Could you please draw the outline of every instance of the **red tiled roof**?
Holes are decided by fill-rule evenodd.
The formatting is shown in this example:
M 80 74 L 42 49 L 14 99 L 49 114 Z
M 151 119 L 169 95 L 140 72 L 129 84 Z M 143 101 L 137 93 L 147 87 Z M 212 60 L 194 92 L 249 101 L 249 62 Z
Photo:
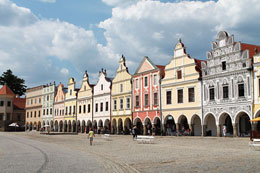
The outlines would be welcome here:
M 161 77 L 164 78 L 165 74 L 165 66 L 160 65 L 156 65 L 158 69 L 159 68 L 161 72 Z
M 25 108 L 26 99 L 24 98 L 14 98 L 13 102 L 14 108 L 22 109 L 26 109 Z
M 253 57 L 256 53 L 255 54 L 255 49 L 256 47 L 259 53 L 260 49 L 260 46 L 256 45 L 247 44 L 245 43 L 241 43 L 241 50 L 243 51 L 247 49 L 249 50 L 249 57 L 252 58 L 253 58 Z
M 15 96 L 15 95 L 11 89 L 6 85 L 4 85 L 0 90 L 0 95 L 8 95 Z

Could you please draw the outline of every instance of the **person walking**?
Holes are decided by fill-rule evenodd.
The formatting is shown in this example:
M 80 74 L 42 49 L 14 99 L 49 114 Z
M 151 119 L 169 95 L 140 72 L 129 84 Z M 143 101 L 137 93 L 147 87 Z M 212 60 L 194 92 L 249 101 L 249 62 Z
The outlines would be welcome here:
M 92 147 L 93 139 L 95 136 L 93 129 L 91 128 L 88 134 L 88 137 L 90 141 L 90 147 L 91 145 Z
M 226 133 L 227 131 L 225 123 L 223 126 L 223 130 L 222 128 L 223 132 L 223 136 L 226 137 Z
M 135 125 L 132 130 L 133 140 L 135 139 L 135 134 L 136 136 L 135 129 Z

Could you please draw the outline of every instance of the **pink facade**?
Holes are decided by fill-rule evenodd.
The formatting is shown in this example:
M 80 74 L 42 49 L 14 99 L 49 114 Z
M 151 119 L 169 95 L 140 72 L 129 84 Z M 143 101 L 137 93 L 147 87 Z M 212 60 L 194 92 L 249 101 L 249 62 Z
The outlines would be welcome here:
M 63 84 L 61 82 L 58 87 L 56 97 L 55 95 L 54 110 L 54 130 L 57 131 L 62 132 L 63 130 L 63 126 L 65 110 L 63 109 L 65 109 L 64 105 L 65 95 L 65 89 Z
M 160 80 L 164 75 L 164 66 L 158 66 L 154 65 L 148 57 L 144 57 L 144 58 L 140 65 L 133 76 L 132 80 L 133 84 L 133 121 L 134 125 L 136 125 L 139 130 L 139 134 L 151 134 L 152 130 L 159 130 L 161 122 L 160 107 Z

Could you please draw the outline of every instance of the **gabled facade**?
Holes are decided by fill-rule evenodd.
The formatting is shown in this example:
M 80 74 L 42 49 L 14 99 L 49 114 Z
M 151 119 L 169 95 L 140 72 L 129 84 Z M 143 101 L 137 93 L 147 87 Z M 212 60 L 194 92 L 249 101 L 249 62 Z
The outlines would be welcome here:
M 111 118 L 111 93 L 112 83 L 112 79 L 107 77 L 106 71 L 102 69 L 99 73 L 99 78 L 97 83 L 94 87 L 93 104 L 94 109 L 92 110 L 94 111 L 93 116 L 93 124 L 95 131 L 96 129 L 98 133 L 103 133 L 108 132 L 110 131 L 111 123 L 110 124 Z
M 132 127 L 131 125 L 132 113 L 131 108 L 132 110 L 132 104 L 131 100 L 132 100 L 131 96 L 132 90 L 131 76 L 128 71 L 128 69 L 126 66 L 126 61 L 124 56 L 122 55 L 119 62 L 119 67 L 118 67 L 116 75 L 112 82 L 112 101 L 111 105 L 112 111 L 112 133 L 115 134 L 120 134 L 124 133 L 125 134 L 129 134 Z
M 30 88 L 26 90 L 26 108 L 25 106 L 26 112 L 26 130 L 40 130 L 41 127 L 43 127 L 42 122 L 42 94 L 44 86 L 43 85 L 35 87 L 31 88 Z
M 54 98 L 56 94 L 56 86 L 54 81 L 53 85 L 51 82 L 50 84 L 43 87 L 42 96 L 42 124 L 45 125 L 50 125 L 52 131 L 53 129 L 54 131 Z
M 64 120 L 65 118 L 64 125 L 64 131 L 67 132 L 75 132 L 77 131 L 76 127 L 77 113 L 77 97 L 78 89 L 75 88 L 76 81 L 75 83 L 74 78 L 71 77 L 69 80 L 68 85 L 68 89 L 66 94 L 65 97 L 64 105 L 65 109 L 65 115 Z
M 253 115 L 255 115 L 251 118 L 256 118 L 260 117 L 260 53 L 259 53 L 255 55 L 253 59 L 253 76 L 254 90 L 253 109 Z M 260 130 L 260 122 L 257 122 L 253 123 L 253 130 L 259 132 Z M 256 49 L 255 52 L 259 51 L 260 49 Z
M 87 133 L 92 126 L 93 112 L 93 84 L 92 86 L 89 82 L 89 78 L 87 72 L 88 71 L 86 71 L 83 77 L 83 79 L 81 87 L 78 93 L 77 106 L 78 106 L 77 111 L 77 125 L 82 133 L 85 132 L 86 129 Z
M 162 108 L 163 130 L 166 135 L 172 135 L 181 130 L 185 130 L 190 129 L 192 135 L 200 136 L 202 132 L 201 131 L 202 118 L 201 109 L 201 61 L 196 59 L 191 58 L 187 53 L 183 43 L 179 40 L 174 50 L 174 55 L 169 64 L 165 65 L 165 76 L 161 83 L 162 87 Z
M 25 123 L 25 98 L 20 98 L 14 94 L 12 90 L 6 85 L 4 85 L 0 90 L 0 131 L 9 131 L 13 129 L 9 126 L 9 125 L 13 123 L 18 123 L 16 124 L 20 126 L 19 127 L 23 126 Z
M 231 136 L 240 136 L 249 135 L 251 128 L 251 124 L 249 120 L 253 118 L 252 106 L 253 96 L 253 90 L 252 59 L 255 53 L 255 48 L 260 49 L 259 46 L 247 44 L 239 42 L 235 42 L 233 35 L 229 36 L 224 30 L 218 33 L 216 40 L 212 44 L 212 49 L 207 54 L 207 63 L 202 63 L 203 87 L 202 89 L 203 93 L 203 135 L 222 136 L 221 130 L 224 124 L 227 126 L 227 134 Z
M 54 106 L 54 130 L 57 132 L 63 132 L 64 130 L 63 125 L 65 113 L 65 105 L 64 107 L 65 94 L 67 90 L 68 89 L 63 87 L 65 86 L 61 83 L 60 83 L 57 88 L 57 93 L 55 97 Z
M 153 132 L 159 134 L 161 129 L 161 105 L 160 99 L 161 93 L 160 88 L 161 90 L 160 82 L 164 75 L 164 66 L 160 66 L 154 65 L 152 61 L 148 57 L 144 57 L 141 63 L 132 78 L 133 90 L 132 88 L 133 110 L 133 124 L 137 126 L 139 134 L 145 134 Z

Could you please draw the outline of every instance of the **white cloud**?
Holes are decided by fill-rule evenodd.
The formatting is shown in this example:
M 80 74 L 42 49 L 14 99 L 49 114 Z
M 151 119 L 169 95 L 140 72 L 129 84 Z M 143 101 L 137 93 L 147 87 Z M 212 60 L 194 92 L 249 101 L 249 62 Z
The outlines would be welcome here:
M 55 0 L 38 0 L 45 3 L 55 3 L 57 1 Z
M 157 1 L 140 1 L 135 4 L 123 7 L 119 6 L 113 8 L 112 17 L 100 23 L 99 27 L 105 29 L 105 36 L 108 42 L 106 48 L 113 52 L 118 54 L 122 53 L 130 60 L 133 72 L 144 55 L 148 55 L 156 64 L 167 64 L 173 54 L 173 50 L 179 38 L 181 38 L 187 48 L 187 52 L 193 57 L 200 58 L 204 58 L 206 53 L 210 48 L 211 43 L 215 38 L 217 34 L 220 30 L 225 30 L 232 34 L 235 34 L 235 39 L 253 43 L 260 43 L 256 38 L 260 38 L 260 23 L 257 22 L 260 16 L 259 10 L 260 6 L 258 0 L 236 1 L 238 0 L 220 0 L 216 2 L 212 1 L 203 2 L 199 1 L 181 1 L 173 3 L 164 3 Z
M 69 72 L 70 71 L 66 68 L 62 68 L 60 71 L 64 76 L 68 76 Z
M 103 0 L 101 1 L 110 6 L 126 6 L 132 4 L 134 4 L 140 0 Z

